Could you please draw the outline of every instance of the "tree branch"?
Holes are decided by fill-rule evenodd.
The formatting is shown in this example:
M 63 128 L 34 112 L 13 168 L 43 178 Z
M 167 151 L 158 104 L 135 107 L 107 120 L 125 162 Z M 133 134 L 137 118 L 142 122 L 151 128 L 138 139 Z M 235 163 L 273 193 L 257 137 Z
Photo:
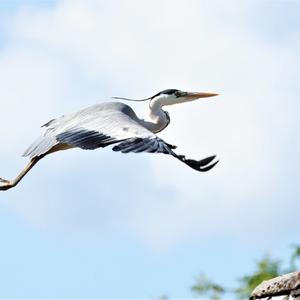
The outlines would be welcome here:
M 251 294 L 250 299 L 251 300 L 259 299 L 267 297 L 271 298 L 275 296 L 283 296 L 285 295 L 295 297 L 300 296 L 300 271 L 298 271 L 279 276 L 269 280 L 264 281 L 255 288 Z

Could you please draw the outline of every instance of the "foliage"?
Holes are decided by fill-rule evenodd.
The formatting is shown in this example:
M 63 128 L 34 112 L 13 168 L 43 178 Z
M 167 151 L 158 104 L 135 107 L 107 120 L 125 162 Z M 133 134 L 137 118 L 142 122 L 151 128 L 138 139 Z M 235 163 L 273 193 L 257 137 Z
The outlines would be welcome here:
M 300 245 L 293 245 L 293 251 L 291 254 L 289 265 L 287 269 L 283 269 L 282 265 L 282 261 L 272 259 L 270 256 L 266 255 L 261 259 L 257 261 L 254 272 L 250 274 L 242 276 L 239 280 L 239 286 L 233 290 L 231 290 L 216 283 L 208 278 L 204 275 L 202 275 L 198 278 L 196 282 L 191 288 L 193 293 L 198 296 L 204 296 L 208 299 L 213 300 L 218 300 L 226 293 L 232 293 L 238 299 L 248 299 L 251 293 L 255 287 L 265 280 L 271 279 L 280 275 L 297 270 L 297 265 L 300 261 Z
M 196 284 L 191 287 L 191 290 L 197 295 L 202 295 L 208 297 L 208 298 L 213 300 L 217 300 L 221 299 L 221 296 L 225 293 L 225 289 L 221 286 L 215 283 L 209 279 L 204 275 L 200 275 L 198 279 Z
M 276 260 L 271 259 L 269 256 L 266 256 L 262 259 L 256 262 L 256 269 L 253 274 L 243 276 L 239 279 L 240 283 L 240 287 L 235 290 L 235 293 L 238 299 L 247 299 L 256 286 L 260 284 L 262 281 L 271 279 L 280 275 L 281 267 L 281 262 Z
M 294 250 L 291 256 L 290 265 L 292 270 L 298 269 L 297 268 L 297 261 L 299 264 L 300 260 L 300 245 L 293 245 Z

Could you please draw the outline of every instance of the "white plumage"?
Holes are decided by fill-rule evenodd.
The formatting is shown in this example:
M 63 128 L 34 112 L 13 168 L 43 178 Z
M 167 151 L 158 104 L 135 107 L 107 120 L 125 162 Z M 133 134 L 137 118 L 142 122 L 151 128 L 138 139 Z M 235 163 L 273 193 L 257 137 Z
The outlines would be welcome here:
M 169 114 L 161 108 L 164 106 L 187 102 L 206 97 L 216 96 L 218 94 L 212 93 L 194 93 L 184 92 L 173 89 L 169 89 L 161 92 L 149 98 L 141 100 L 136 100 L 114 97 L 120 99 L 134 101 L 149 101 L 149 116 L 147 120 L 139 119 L 131 107 L 123 103 L 117 102 L 108 102 L 94 105 L 72 114 L 63 116 L 52 120 L 43 125 L 46 129 L 45 133 L 41 136 L 22 154 L 31 158 L 29 163 L 15 179 L 11 181 L 0 179 L 0 190 L 7 190 L 17 185 L 20 181 L 39 160 L 51 153 L 76 147 L 87 150 L 91 150 L 108 146 L 113 145 L 113 150 L 125 153 L 133 152 L 137 153 L 141 152 L 162 153 L 171 155 L 195 170 L 204 172 L 209 170 L 215 166 L 217 162 L 211 163 L 215 158 L 215 156 L 208 157 L 199 161 L 186 158 L 184 155 L 178 155 L 173 151 L 176 147 L 165 142 L 155 134 L 166 128 L 170 122 Z

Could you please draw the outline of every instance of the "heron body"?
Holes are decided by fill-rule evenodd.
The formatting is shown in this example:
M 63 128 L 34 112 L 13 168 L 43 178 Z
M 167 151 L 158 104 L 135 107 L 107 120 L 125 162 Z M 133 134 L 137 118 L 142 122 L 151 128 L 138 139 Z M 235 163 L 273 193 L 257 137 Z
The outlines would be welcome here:
M 79 112 L 55 119 L 42 126 L 47 128 L 45 133 L 25 151 L 24 156 L 28 156 L 32 158 L 38 156 L 45 154 L 55 146 L 60 145 L 69 145 L 70 148 L 77 147 L 88 150 L 92 150 L 101 147 L 103 147 L 120 142 L 124 140 L 135 138 L 140 138 L 144 139 L 149 138 L 156 138 L 155 133 L 160 131 L 167 126 L 167 121 L 163 118 L 159 118 L 154 122 L 140 120 L 130 106 L 119 102 L 108 102 L 97 104 L 79 111 Z
M 27 149 L 23 155 L 30 158 L 30 162 L 15 179 L 11 181 L 0 179 L 0 190 L 7 190 L 17 185 L 18 183 L 40 159 L 51 153 L 72 148 L 79 148 L 87 150 L 92 150 L 108 146 L 113 144 L 113 151 L 120 151 L 123 153 L 135 152 L 134 153 L 144 152 L 169 154 L 178 159 L 197 171 L 209 171 L 217 162 L 210 164 L 216 156 L 212 156 L 198 161 L 185 158 L 185 156 L 177 154 L 173 151 L 176 147 L 165 142 L 155 134 L 166 128 L 170 122 L 169 114 L 161 108 L 164 106 L 181 103 L 195 100 L 200 98 L 218 95 L 211 93 L 188 93 L 173 89 L 169 89 L 161 92 L 149 98 L 141 100 L 114 97 L 117 99 L 136 101 L 149 101 L 149 115 L 147 119 L 139 119 L 131 107 L 123 103 L 117 102 L 105 102 L 88 107 L 70 115 L 66 115 L 50 121 L 43 125 L 46 129 L 45 133 L 40 137 Z

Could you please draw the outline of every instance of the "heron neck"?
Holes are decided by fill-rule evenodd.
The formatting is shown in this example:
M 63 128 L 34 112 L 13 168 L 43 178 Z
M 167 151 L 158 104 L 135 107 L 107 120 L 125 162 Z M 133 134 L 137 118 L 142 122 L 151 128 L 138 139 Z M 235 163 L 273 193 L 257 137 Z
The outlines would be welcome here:
M 155 133 L 159 132 L 166 128 L 170 122 L 169 116 L 168 116 L 167 112 L 163 110 L 160 101 L 155 101 L 152 100 L 149 104 L 149 118 L 145 120 L 142 120 L 143 124 L 144 128 L 145 127 L 152 132 Z

